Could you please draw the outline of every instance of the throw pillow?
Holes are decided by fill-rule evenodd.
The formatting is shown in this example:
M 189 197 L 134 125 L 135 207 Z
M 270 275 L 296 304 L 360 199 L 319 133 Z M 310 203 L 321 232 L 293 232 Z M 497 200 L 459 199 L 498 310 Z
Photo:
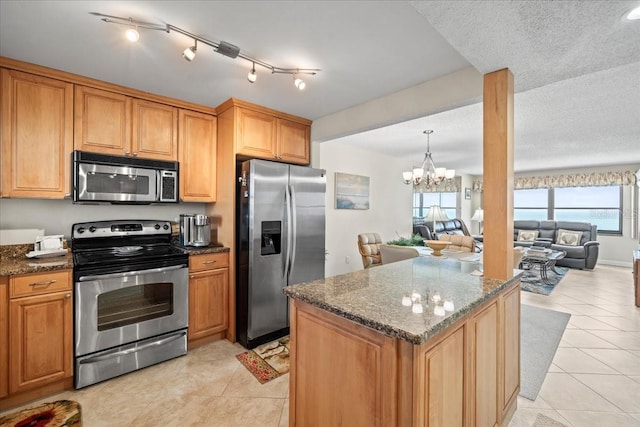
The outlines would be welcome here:
M 578 231 L 573 231 L 561 229 L 558 229 L 557 234 L 556 243 L 558 244 L 570 246 L 579 246 L 582 236 L 582 232 Z
M 533 242 L 538 237 L 539 231 L 537 230 L 519 230 L 518 232 L 518 236 L 517 241 L 526 242 Z

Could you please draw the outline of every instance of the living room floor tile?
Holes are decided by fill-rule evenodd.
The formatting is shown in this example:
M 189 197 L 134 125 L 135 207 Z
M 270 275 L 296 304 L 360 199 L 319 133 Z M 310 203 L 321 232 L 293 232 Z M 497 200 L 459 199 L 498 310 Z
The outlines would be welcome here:
M 603 330 L 591 330 L 590 332 L 599 337 L 615 345 L 619 348 L 627 350 L 640 350 L 640 332 L 629 332 L 617 330 L 613 331 Z
M 593 390 L 597 390 L 598 394 L 612 403 L 625 412 L 640 412 L 640 384 L 623 375 L 574 374 L 573 374 L 573 377 Z M 598 410 L 595 406 L 592 410 Z
M 615 313 L 608 311 L 590 304 L 568 304 L 564 303 L 563 306 L 567 309 L 569 313 L 578 315 L 599 316 L 615 316 Z
M 558 348 L 552 363 L 554 364 L 567 373 L 587 373 L 610 374 L 618 374 L 618 372 L 609 366 L 593 357 L 592 357 L 581 350 L 576 348 Z
M 590 315 L 595 319 L 608 324 L 615 327 L 620 330 L 625 331 L 640 331 L 640 319 L 628 317 L 620 316 L 612 316 Z
M 553 408 L 558 410 L 562 409 L 583 411 L 588 410 L 593 410 L 605 412 L 622 412 L 619 408 L 615 406 L 590 388 L 569 374 L 563 373 L 548 373 L 540 391 L 541 397 Z
M 579 315 L 572 315 L 568 323 L 575 328 L 587 330 L 599 330 L 620 331 L 613 326 L 597 320 L 589 316 Z
M 511 427 L 529 427 L 533 426 L 539 414 L 543 414 L 547 417 L 559 422 L 567 426 L 572 426 L 558 411 L 551 409 L 522 408 L 524 409 L 518 409 L 514 415 L 508 426 Z
M 587 427 L 601 427 L 605 426 L 626 427 L 638 427 L 638 421 L 629 415 L 623 414 L 618 414 L 602 412 L 578 411 L 558 410 L 559 413 L 574 426 Z
M 630 376 L 633 375 L 640 375 L 640 357 L 628 351 L 620 349 L 583 349 L 584 352 L 604 363 L 622 374 Z
M 566 329 L 563 335 L 559 346 L 562 347 L 591 348 L 617 348 L 615 345 L 607 341 L 592 334 L 591 332 L 580 329 Z
M 552 363 L 549 367 L 548 372 L 564 372 L 563 370 L 556 365 Z

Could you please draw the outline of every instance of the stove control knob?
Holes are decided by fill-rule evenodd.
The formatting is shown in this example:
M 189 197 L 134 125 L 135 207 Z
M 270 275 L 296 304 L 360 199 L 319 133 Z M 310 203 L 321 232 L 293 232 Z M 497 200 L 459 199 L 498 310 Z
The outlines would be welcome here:
M 169 225 L 167 224 L 166 223 L 163 227 L 164 230 L 168 230 L 169 229 Z
M 76 230 L 78 234 L 81 234 L 85 232 L 85 228 L 84 227 L 80 227 Z
M 89 229 L 90 232 L 92 233 L 96 231 L 96 227 L 94 226 L 90 226 Z
M 158 224 L 155 224 L 154 228 L 157 230 L 158 230 L 162 227 Z

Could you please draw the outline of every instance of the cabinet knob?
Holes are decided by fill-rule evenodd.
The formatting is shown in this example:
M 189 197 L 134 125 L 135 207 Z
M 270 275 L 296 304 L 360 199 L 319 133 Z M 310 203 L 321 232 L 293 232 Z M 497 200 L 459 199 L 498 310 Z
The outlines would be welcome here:
M 71 294 L 69 293 L 65 295 L 65 299 L 67 299 L 71 298 Z
M 192 274 L 188 276 L 191 278 L 194 278 L 194 275 Z
M 137 152 L 133 152 L 132 155 L 135 157 L 137 157 L 138 153 Z
M 212 264 L 216 262 L 215 260 L 206 260 L 208 261 L 203 261 L 202 264 Z
M 127 157 L 128 155 L 129 157 L 130 153 L 129 151 L 125 151 L 124 153 Z

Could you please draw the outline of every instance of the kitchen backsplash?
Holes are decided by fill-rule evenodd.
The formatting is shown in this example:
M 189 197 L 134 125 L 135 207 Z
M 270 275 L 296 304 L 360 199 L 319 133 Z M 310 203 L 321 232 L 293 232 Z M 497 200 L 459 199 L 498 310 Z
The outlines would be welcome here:
M 205 203 L 182 203 L 167 205 L 88 205 L 74 204 L 69 200 L 19 199 L 0 199 L 0 229 L 44 228 L 46 235 L 54 235 L 61 234 L 69 238 L 72 225 L 79 222 L 120 219 L 141 219 L 178 221 L 181 213 L 188 213 L 205 214 Z

